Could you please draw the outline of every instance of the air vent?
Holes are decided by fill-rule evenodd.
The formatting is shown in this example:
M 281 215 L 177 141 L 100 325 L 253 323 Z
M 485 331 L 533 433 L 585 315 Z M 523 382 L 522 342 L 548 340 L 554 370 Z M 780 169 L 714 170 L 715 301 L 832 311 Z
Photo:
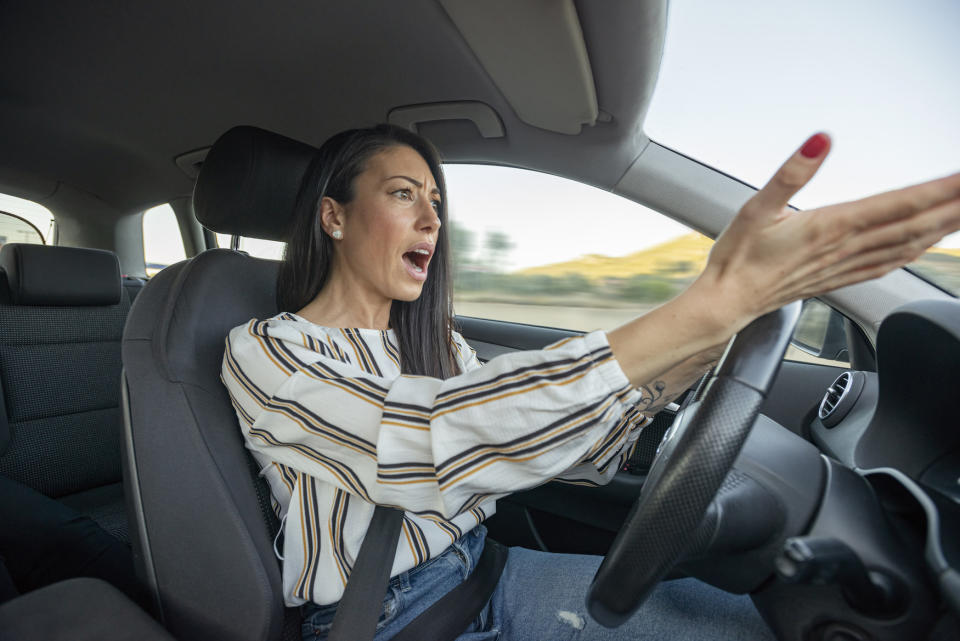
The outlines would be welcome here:
M 826 427 L 831 428 L 838 424 L 851 410 L 859 397 L 866 379 L 862 372 L 847 371 L 841 374 L 828 389 L 819 407 L 818 417 Z
M 849 389 L 851 378 L 851 372 L 843 372 L 834 382 L 828 390 L 821 403 L 819 410 L 819 418 L 822 420 L 830 416 L 843 397 L 844 393 Z

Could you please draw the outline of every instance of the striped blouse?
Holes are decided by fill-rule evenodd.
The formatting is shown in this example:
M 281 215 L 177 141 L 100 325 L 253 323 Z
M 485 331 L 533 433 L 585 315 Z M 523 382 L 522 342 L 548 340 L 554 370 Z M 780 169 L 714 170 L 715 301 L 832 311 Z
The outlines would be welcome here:
M 504 354 L 481 366 L 475 353 L 458 333 L 453 333 L 454 345 L 463 373 L 447 380 L 401 374 L 397 339 L 391 330 L 325 328 L 286 312 L 268 320 L 253 320 L 230 331 L 221 373 L 238 416 L 247 448 L 253 452 L 271 489 L 274 508 L 283 524 L 283 590 L 288 607 L 311 601 L 321 605 L 339 601 L 376 503 L 404 508 L 401 537 L 390 576 L 401 573 L 443 552 L 452 542 L 494 513 L 496 498 L 558 478 L 572 483 L 601 484 L 613 477 L 647 419 L 634 404 L 640 398 L 615 360 L 603 331 L 563 340 L 541 350 Z

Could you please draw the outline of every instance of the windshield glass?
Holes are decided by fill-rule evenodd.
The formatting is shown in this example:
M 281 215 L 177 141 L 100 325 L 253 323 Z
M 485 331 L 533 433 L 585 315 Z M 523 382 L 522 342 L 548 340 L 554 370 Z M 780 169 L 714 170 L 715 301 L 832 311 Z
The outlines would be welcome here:
M 815 179 L 792 201 L 797 207 L 810 208 L 893 189 L 960 170 L 960 84 L 957 80 L 956 60 L 960 60 L 960 3 L 955 0 L 919 0 L 910 3 L 816 0 L 800 3 L 773 3 L 754 0 L 721 3 L 704 0 L 670 0 L 665 49 L 658 84 L 644 129 L 652 139 L 758 187 L 766 182 L 772 173 L 810 134 L 821 129 L 833 135 L 833 151 Z M 960 232 L 949 236 L 909 268 L 960 296 Z

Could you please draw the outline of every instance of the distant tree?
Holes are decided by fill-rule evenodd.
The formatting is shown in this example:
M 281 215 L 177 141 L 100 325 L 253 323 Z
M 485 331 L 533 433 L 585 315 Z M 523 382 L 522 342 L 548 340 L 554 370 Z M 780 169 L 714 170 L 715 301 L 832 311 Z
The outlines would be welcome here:
M 583 293 L 592 289 L 592 283 L 583 274 L 572 272 L 563 275 L 559 280 L 559 288 L 564 293 Z
M 473 264 L 472 256 L 475 244 L 475 233 L 450 219 L 447 224 L 449 233 L 453 282 L 454 288 L 460 290 L 477 289 L 477 282 L 471 282 L 470 273 L 470 268 Z
M 497 271 L 501 270 L 507 256 L 514 246 L 514 244 L 506 233 L 496 230 L 486 232 L 484 247 L 487 253 L 486 259 L 491 268 Z
M 466 263 L 470 261 L 475 245 L 475 233 L 451 220 L 447 222 L 450 233 L 450 242 L 452 254 L 452 259 L 457 263 Z
M 695 270 L 696 266 L 694 262 L 690 260 L 674 260 L 661 267 L 659 267 L 657 271 L 667 274 L 681 274 L 688 273 Z
M 678 288 L 676 284 L 670 280 L 659 276 L 641 274 L 625 279 L 620 287 L 620 297 L 639 302 L 659 302 L 664 301 L 672 297 Z

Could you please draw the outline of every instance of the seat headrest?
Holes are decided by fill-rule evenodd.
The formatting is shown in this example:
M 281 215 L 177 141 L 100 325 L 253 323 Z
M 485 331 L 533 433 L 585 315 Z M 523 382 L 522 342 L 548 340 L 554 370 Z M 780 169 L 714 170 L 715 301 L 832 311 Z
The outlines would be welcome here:
M 314 147 L 256 127 L 238 126 L 229 130 L 218 139 L 207 154 L 198 177 L 193 196 L 195 214 L 202 225 L 215 232 L 264 239 L 286 241 L 292 224 L 293 211 L 302 178 L 310 162 L 318 150 Z
M 51 306 L 89 306 L 118 304 L 121 299 L 121 278 L 118 259 L 114 253 L 105 250 L 10 243 L 0 248 L 0 267 L 5 271 L 9 288 L 11 302 L 16 305 Z

